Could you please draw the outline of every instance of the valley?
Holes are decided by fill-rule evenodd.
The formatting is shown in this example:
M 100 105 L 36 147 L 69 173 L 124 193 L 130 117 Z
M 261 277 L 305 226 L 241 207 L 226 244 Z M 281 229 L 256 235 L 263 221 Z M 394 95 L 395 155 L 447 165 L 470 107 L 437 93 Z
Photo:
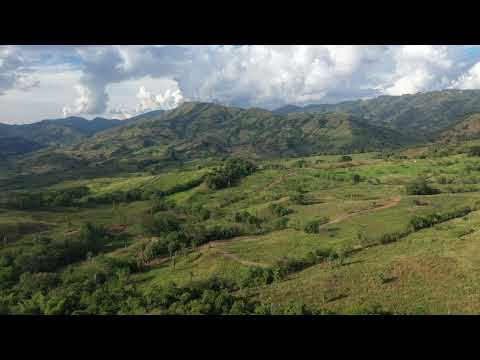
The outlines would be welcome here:
M 21 142 L 3 140 L 12 133 L 0 133 L 2 160 L 0 167 L 0 314 L 204 314 L 208 315 L 375 314 L 477 314 L 480 310 L 480 247 L 480 135 L 476 93 L 447 91 L 393 98 L 299 108 L 292 106 L 274 111 L 236 108 L 206 103 L 185 103 L 174 110 L 148 113 L 114 126 L 97 128 L 60 144 L 36 136 Z

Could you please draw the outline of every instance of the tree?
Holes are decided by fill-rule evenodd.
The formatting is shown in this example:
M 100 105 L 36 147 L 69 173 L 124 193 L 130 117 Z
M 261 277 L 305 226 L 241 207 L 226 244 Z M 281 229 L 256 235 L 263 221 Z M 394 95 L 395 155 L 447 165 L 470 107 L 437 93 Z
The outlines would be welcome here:
M 243 177 L 250 175 L 256 171 L 257 169 L 256 165 L 246 160 L 238 158 L 229 158 L 224 164 L 223 168 L 217 169 L 206 177 L 206 183 L 209 188 L 213 190 L 220 189 L 232 186 L 235 182 Z

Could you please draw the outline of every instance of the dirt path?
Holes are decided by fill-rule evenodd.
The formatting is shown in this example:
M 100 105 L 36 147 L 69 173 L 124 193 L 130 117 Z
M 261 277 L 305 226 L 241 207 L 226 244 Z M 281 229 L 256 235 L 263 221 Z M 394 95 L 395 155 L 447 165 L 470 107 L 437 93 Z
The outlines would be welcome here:
M 267 185 L 266 189 L 268 189 L 278 184 L 284 180 L 288 177 L 292 175 L 293 175 L 293 171 L 289 171 L 288 173 L 281 176 L 277 178 L 269 184 Z
M 266 267 L 270 265 L 263 263 L 259 262 L 255 262 L 242 259 L 236 254 L 232 253 L 220 248 L 217 246 L 232 240 L 224 240 L 222 241 L 213 241 L 205 244 L 194 250 L 189 249 L 187 254 L 189 254 L 195 251 L 199 251 L 205 253 L 210 253 L 214 255 L 219 255 L 231 259 L 240 263 L 246 266 Z M 172 260 L 169 256 L 165 256 L 154 259 L 147 264 L 148 267 L 154 267 Z M 240 237 L 235 240 L 240 240 Z M 242 240 L 248 240 L 247 238 Z
M 262 237 L 262 235 L 256 236 L 248 236 L 238 237 L 226 240 L 222 240 L 212 241 L 201 246 L 194 250 L 188 250 L 188 254 L 193 251 L 212 252 L 216 255 L 222 256 L 236 261 L 246 266 L 266 267 L 270 266 L 265 263 L 249 261 L 241 258 L 236 254 L 225 250 L 218 246 L 219 245 L 240 241 L 255 241 Z M 401 199 L 401 195 L 396 196 L 391 198 L 385 203 L 379 206 L 373 208 L 362 210 L 347 214 L 343 214 L 327 223 L 323 224 L 322 227 L 324 227 L 350 218 L 355 216 L 386 209 L 397 205 Z M 166 257 L 157 258 L 151 261 L 147 266 L 157 266 L 170 260 L 170 257 L 166 256 Z
M 322 225 L 322 227 L 327 226 L 331 224 L 337 223 L 344 220 L 348 219 L 352 217 L 364 214 L 381 210 L 389 208 L 395 206 L 399 203 L 401 199 L 400 195 L 395 196 L 395 197 L 388 199 L 387 203 L 384 204 L 373 208 L 362 210 L 357 211 L 347 214 L 340 215 L 340 216 Z
M 269 265 L 264 263 L 245 260 L 241 258 L 236 254 L 232 253 L 220 248 L 220 250 L 216 245 L 220 244 L 218 242 L 211 242 L 209 243 L 204 245 L 202 250 L 205 251 L 214 251 L 214 255 L 219 255 L 236 261 L 246 266 L 264 267 L 268 267 Z

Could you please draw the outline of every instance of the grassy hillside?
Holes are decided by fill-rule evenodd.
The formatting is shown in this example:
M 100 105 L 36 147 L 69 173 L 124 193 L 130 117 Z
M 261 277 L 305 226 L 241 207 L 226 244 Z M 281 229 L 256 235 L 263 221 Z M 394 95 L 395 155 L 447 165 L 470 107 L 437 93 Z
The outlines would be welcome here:
M 211 188 L 205 177 L 227 165 L 200 160 L 178 169 L 170 168 L 156 175 L 138 172 L 64 180 L 27 191 L 43 195 L 44 203 L 33 208 L 13 208 L 6 201 L 0 211 L 0 274 L 3 286 L 0 290 L 0 311 L 4 313 L 70 314 L 75 313 L 224 314 L 247 313 L 266 314 L 325 313 L 348 314 L 388 313 L 411 314 L 435 313 L 470 314 L 480 310 L 475 298 L 478 255 L 475 247 L 480 221 L 480 159 L 460 151 L 440 154 L 427 147 L 418 147 L 395 153 L 358 153 L 346 158 L 339 155 L 325 155 L 256 161 L 256 172 L 240 176 L 227 187 Z M 418 178 L 426 179 L 428 186 L 439 190 L 435 195 L 412 195 L 406 186 Z M 60 196 L 84 188 L 79 196 L 68 203 Z M 26 190 L 3 191 L 2 196 L 18 196 Z M 421 225 L 411 228 L 414 218 L 423 219 Z M 117 197 L 123 193 L 135 194 L 139 197 Z M 85 223 L 91 223 L 99 228 L 86 229 Z M 465 151 L 476 143 L 467 143 Z
M 207 103 L 185 103 L 179 108 L 156 115 L 148 114 L 143 117 L 138 117 L 133 124 L 105 131 L 78 145 L 74 150 L 94 159 L 106 159 L 117 156 L 141 158 L 145 156 L 188 159 L 216 155 L 236 154 L 259 158 L 266 158 L 303 155 L 317 153 L 336 153 L 371 150 L 388 147 L 393 148 L 409 143 L 409 139 L 392 130 L 368 124 L 360 118 L 341 114 L 296 114 L 280 115 L 261 109 L 250 109 L 246 110 Z
M 139 116 L 123 124 L 88 135 L 82 140 L 66 147 L 46 147 L 28 153 L 21 148 L 30 144 L 10 141 L 18 151 L 0 159 L 0 314 L 275 314 L 477 314 L 480 310 L 478 299 L 480 206 L 479 114 L 464 114 L 449 102 L 452 98 L 470 99 L 473 110 L 475 92 L 448 91 L 414 96 L 377 98 L 375 108 L 362 113 L 305 111 L 293 106 L 276 113 L 261 109 L 242 109 L 204 103 L 186 103 L 171 111 L 157 111 Z M 376 123 L 400 128 L 402 123 L 421 133 L 422 121 L 432 122 L 432 134 L 443 141 L 413 145 L 411 137 Z M 74 121 L 76 131 L 86 134 L 87 130 Z M 352 112 L 359 102 L 344 103 Z M 450 115 L 438 116 L 439 107 Z M 403 116 L 396 112 L 401 107 L 407 109 Z M 422 109 L 421 118 L 413 116 Z

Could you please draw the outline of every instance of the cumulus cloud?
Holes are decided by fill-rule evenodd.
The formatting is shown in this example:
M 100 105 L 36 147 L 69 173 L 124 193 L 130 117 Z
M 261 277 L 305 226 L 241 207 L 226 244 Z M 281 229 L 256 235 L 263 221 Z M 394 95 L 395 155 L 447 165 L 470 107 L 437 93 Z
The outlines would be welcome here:
M 456 80 L 452 83 L 452 87 L 463 89 L 480 89 L 480 62 L 478 62 L 470 68 L 467 72 L 463 74 Z
M 177 87 L 173 89 L 171 88 L 167 89 L 164 93 L 155 95 L 146 90 L 144 86 L 141 86 L 137 94 L 137 98 L 138 98 L 140 102 L 136 108 L 136 112 L 139 113 L 159 109 L 169 110 L 174 108 L 181 104 L 184 100 L 183 95 L 179 88 Z
M 394 47 L 393 60 L 395 64 L 395 69 L 390 78 L 386 76 L 384 83 L 380 85 L 383 93 L 390 95 L 398 95 L 416 93 L 422 91 L 439 89 L 448 86 L 449 78 L 456 76 L 464 70 L 465 64 L 456 64 L 456 60 L 460 58 L 462 54 L 462 49 L 458 47 L 423 45 L 409 45 L 395 48 Z
M 0 95 L 3 95 L 7 91 L 17 88 L 18 89 L 27 90 L 38 85 L 38 80 L 34 78 L 34 77 L 28 69 L 26 65 L 27 65 L 18 48 L 13 46 L 0 46 Z
M 212 101 L 239 106 L 257 106 L 272 108 L 288 104 L 304 105 L 310 103 L 332 102 L 383 95 L 396 95 L 454 87 L 470 88 L 479 86 L 479 67 L 471 66 L 478 62 L 480 54 L 474 47 L 421 45 L 395 46 L 375 46 L 321 45 L 315 46 L 287 45 L 215 46 L 57 46 L 0 47 L 0 93 L 16 87 L 27 90 L 38 84 L 30 71 L 32 63 L 39 65 L 46 61 L 50 64 L 71 63 L 81 75 L 78 81 L 70 86 L 77 91 L 77 97 L 62 105 L 66 114 L 84 114 L 88 115 L 112 113 L 132 114 L 159 108 L 170 108 L 178 105 L 184 99 L 196 101 Z M 157 89 L 155 82 L 168 81 L 172 83 L 167 86 Z M 124 89 L 124 96 L 119 95 L 119 89 Z

